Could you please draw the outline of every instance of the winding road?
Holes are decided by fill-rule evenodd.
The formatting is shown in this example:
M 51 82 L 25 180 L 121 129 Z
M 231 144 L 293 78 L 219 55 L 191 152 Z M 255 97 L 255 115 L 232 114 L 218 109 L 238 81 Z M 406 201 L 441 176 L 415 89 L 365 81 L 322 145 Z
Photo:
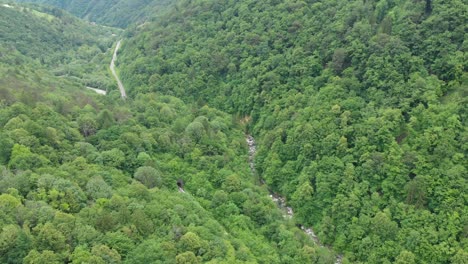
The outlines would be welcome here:
M 113 55 L 110 65 L 110 69 L 113 75 L 117 82 L 119 90 L 120 90 L 121 96 L 122 99 L 126 99 L 127 97 L 125 89 L 115 70 L 115 62 L 117 58 L 117 53 L 121 45 L 121 40 L 119 40 L 116 45 Z

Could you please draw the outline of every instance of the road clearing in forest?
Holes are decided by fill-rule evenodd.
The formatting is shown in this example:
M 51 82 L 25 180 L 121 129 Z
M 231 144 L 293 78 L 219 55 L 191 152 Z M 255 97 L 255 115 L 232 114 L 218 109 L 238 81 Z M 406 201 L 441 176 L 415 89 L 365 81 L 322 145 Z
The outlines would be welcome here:
M 92 90 L 101 95 L 106 95 L 107 93 L 107 91 L 100 89 L 95 88 L 87 86 L 86 88 L 90 90 Z
M 113 75 L 117 82 L 119 90 L 120 90 L 121 96 L 122 99 L 126 99 L 127 97 L 125 89 L 115 70 L 115 62 L 117 58 L 117 53 L 121 45 L 121 40 L 119 40 L 116 45 L 113 55 L 110 65 L 110 69 Z

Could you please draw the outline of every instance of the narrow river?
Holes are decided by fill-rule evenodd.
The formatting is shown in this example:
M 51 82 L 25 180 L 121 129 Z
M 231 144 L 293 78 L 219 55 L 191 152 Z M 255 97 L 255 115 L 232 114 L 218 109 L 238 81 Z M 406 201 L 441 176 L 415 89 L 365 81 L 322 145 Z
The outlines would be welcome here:
M 258 175 L 255 166 L 255 157 L 257 150 L 255 139 L 250 135 L 246 135 L 246 139 L 249 149 L 249 165 L 252 173 L 254 177 L 258 177 L 261 184 L 265 183 L 263 179 Z M 287 205 L 285 198 L 274 193 L 270 191 L 270 197 L 284 213 L 284 218 L 293 218 L 294 214 L 293 208 Z M 314 232 L 312 228 L 308 228 L 303 226 L 299 224 L 301 230 L 309 236 L 315 243 L 321 247 L 325 247 L 320 241 Z M 343 256 L 338 254 L 336 259 L 335 264 L 341 264 Z

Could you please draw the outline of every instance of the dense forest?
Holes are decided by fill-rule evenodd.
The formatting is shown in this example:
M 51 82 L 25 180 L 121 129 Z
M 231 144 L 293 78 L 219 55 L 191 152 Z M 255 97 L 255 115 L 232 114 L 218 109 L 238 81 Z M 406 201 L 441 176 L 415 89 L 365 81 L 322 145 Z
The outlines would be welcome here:
M 85 89 L 81 79 L 55 74 L 58 61 L 67 69 L 93 43 L 98 46 L 110 40 L 100 38 L 102 34 L 92 34 L 81 43 L 68 43 L 65 34 L 55 34 L 55 27 L 63 25 L 53 13 L 45 13 L 41 7 L 8 6 L 0 5 L 1 19 L 8 37 L 2 38 L 0 67 L 0 263 L 192 263 L 331 263 L 335 258 L 333 252 L 317 245 L 290 220 L 284 218 L 283 213 L 268 196 L 268 188 L 257 186 L 249 167 L 243 125 L 231 115 L 211 107 L 187 103 L 175 97 L 150 93 L 140 94 L 122 102 L 117 91 L 101 96 Z M 104 49 L 83 61 L 77 72 L 92 66 L 98 69 L 107 67 L 112 53 Z M 89 28 L 90 24 L 80 23 L 75 29 L 63 30 L 81 37 Z M 22 45 L 36 32 L 46 34 L 43 39 L 31 39 L 31 50 Z M 12 30 L 27 26 L 31 32 L 18 32 Z M 109 78 L 104 71 L 97 71 L 98 78 Z M 178 190 L 176 181 L 184 181 L 184 189 Z M 36 52 L 35 45 L 48 52 Z M 48 63 L 49 59 L 57 63 Z
M 115 88 L 112 78 L 107 75 L 108 69 L 106 65 L 110 62 L 111 48 L 121 30 L 114 28 L 96 26 L 80 20 L 60 9 L 34 6 L 19 6 L 6 4 L 8 7 L 0 5 L 0 48 L 4 50 L 4 56 L 10 53 L 17 53 L 11 58 L 15 58 L 9 64 L 18 66 L 28 64 L 29 68 L 46 67 L 53 75 L 68 79 L 73 79 L 85 85 L 106 90 Z
M 141 23 L 154 18 L 160 12 L 168 7 L 171 1 L 167 0 L 95 0 L 91 1 L 87 0 L 20 0 L 19 2 L 35 3 L 40 4 L 45 4 L 57 7 L 66 10 L 79 17 L 90 21 L 105 25 L 124 28 L 132 24 Z
M 284 1 L 178 0 L 169 5 L 169 1 L 30 1 L 57 7 L 0 3 L 0 263 L 337 263 L 468 263 L 467 153 L 468 149 L 467 100 L 466 16 L 468 7 L 463 0 L 418 0 Z M 122 101 L 108 69 L 115 41 L 124 38 L 116 65 L 129 97 Z M 246 134 L 255 136 L 259 150 L 255 157 L 257 176 L 250 171 Z M 269 194 L 282 195 L 295 212 L 291 219 L 270 199 Z M 125 28 L 121 30 L 79 20 L 57 6 L 89 21 Z M 297 227 L 313 227 L 320 244 Z M 88 86 L 111 91 L 106 97 L 95 94 L 84 87 Z
M 384 263 L 464 263 L 467 259 L 467 138 L 467 92 L 466 23 L 467 5 L 461 1 L 280 1 L 178 1 L 175 9 L 157 22 L 140 28 L 135 36 L 127 40 L 123 48 L 122 76 L 134 95 L 150 92 L 169 94 L 200 105 L 206 104 L 252 120 L 248 129 L 258 138 L 260 150 L 256 158 L 260 175 L 274 191 L 286 196 L 296 212 L 296 221 L 314 226 L 321 240 L 346 256 L 350 262 Z

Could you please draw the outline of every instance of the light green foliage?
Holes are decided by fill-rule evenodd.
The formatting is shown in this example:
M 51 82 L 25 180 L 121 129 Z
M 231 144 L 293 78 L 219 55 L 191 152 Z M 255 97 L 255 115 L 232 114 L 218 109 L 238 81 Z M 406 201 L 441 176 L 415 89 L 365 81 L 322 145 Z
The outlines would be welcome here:
M 38 226 L 32 230 L 36 233 L 35 240 L 35 244 L 37 249 L 42 250 L 49 250 L 55 252 L 61 252 L 67 250 L 69 246 L 65 242 L 65 236 L 50 223 L 46 223 L 46 224 L 42 226 Z
M 337 260 L 331 248 L 344 254 L 343 263 L 466 263 L 466 200 L 466 48 L 464 15 L 467 9 L 461 0 L 445 1 L 274 1 L 177 1 L 164 10 L 154 9 L 167 1 L 42 1 L 90 19 L 123 26 L 133 22 L 144 24 L 127 28 L 117 67 L 130 96 L 122 102 L 107 72 L 111 48 L 120 30 L 88 24 L 58 9 L 30 6 L 0 7 L 0 119 L 0 247 L 0 263 L 333 263 Z M 258 150 L 255 158 L 256 180 L 250 172 L 244 133 L 254 134 Z M 269 191 L 281 194 L 294 210 L 294 218 L 286 219 L 268 196 Z M 314 227 L 322 248 L 295 226 L 300 224 Z M 82 86 L 108 89 L 109 96 L 96 96 Z M 184 192 L 177 190 L 177 181 L 184 181 Z M 266 181 L 260 186 L 258 177 Z
M 106 263 L 101 257 L 97 256 L 93 256 L 86 248 L 79 246 L 75 248 L 75 249 L 71 256 L 71 263 L 76 264 L 86 263 L 93 264 L 102 264 Z
M 18 227 L 13 225 L 6 225 L 2 230 L 0 234 L 0 243 L 1 247 L 0 252 L 0 261 L 6 263 L 6 262 L 13 263 L 23 263 L 23 259 L 28 253 L 32 246 L 31 237 L 29 233 L 22 230 Z
M 192 113 L 192 105 L 186 105 L 174 97 L 145 94 L 124 106 L 107 102 L 105 98 L 87 97 L 81 105 L 73 108 L 76 113 L 65 115 L 55 110 L 53 101 L 43 100 L 35 107 L 20 104 L 0 109 L 3 124 L 9 123 L 1 132 L 6 133 L 20 129 L 36 139 L 26 146 L 15 142 L 21 138 L 12 138 L 8 167 L 3 168 L 0 175 L 2 209 L 0 225 L 5 228 L 1 236 L 2 261 L 14 263 L 34 263 L 42 258 L 51 263 L 65 260 L 75 263 L 154 263 L 235 262 L 239 260 L 258 262 L 267 259 L 278 262 L 280 257 L 270 239 L 276 231 L 264 234 L 260 227 L 265 224 L 283 223 L 280 212 L 259 188 L 255 186 L 244 157 L 243 133 L 236 126 L 228 114 L 206 106 Z M 284 240 L 281 244 L 288 244 L 284 261 L 289 261 L 299 245 L 313 246 L 310 240 L 302 238 L 303 242 Z M 160 109 L 172 115 L 170 120 L 154 115 L 153 108 Z M 197 123 L 202 134 L 191 133 L 185 129 L 192 123 Z M 186 194 L 178 193 L 176 183 L 180 179 L 184 180 Z M 29 156 L 43 156 L 53 158 L 32 163 Z M 96 116 L 96 106 L 109 108 L 109 114 L 102 111 Z M 124 118 L 118 117 L 124 107 L 129 114 Z M 84 126 L 86 119 L 96 123 L 92 126 Z M 102 125 L 101 120 L 108 120 L 110 125 Z M 146 123 L 147 117 L 153 117 L 150 123 Z M 291 224 L 288 229 L 297 229 Z M 39 87 L 40 92 L 48 91 Z M 136 125 L 139 119 L 142 125 Z
M 10 211 L 11 211 L 20 206 L 21 205 L 21 201 L 15 197 L 9 194 L 1 194 L 0 197 L 0 206 L 1 210 Z
M 466 242 L 464 225 L 455 217 L 465 214 L 466 162 L 462 161 L 466 151 L 466 91 L 466 64 L 462 59 L 466 51 L 464 14 L 466 7 L 459 1 L 380 1 L 240 1 L 236 2 L 202 1 L 187 1 L 179 3 L 175 9 L 147 27 L 138 28 L 122 52 L 124 82 L 134 85 L 133 94 L 152 92 L 174 95 L 188 102 L 204 103 L 251 120 L 247 131 L 256 135 L 259 150 L 256 156 L 256 170 L 274 192 L 282 193 L 294 208 L 296 220 L 303 224 L 314 226 L 323 244 L 330 244 L 349 255 L 346 261 L 367 263 L 404 261 L 413 253 L 415 262 L 449 262 Z M 207 125 L 204 114 L 182 125 L 189 140 L 185 145 L 193 163 L 205 166 L 207 149 L 199 146 L 195 149 L 188 147 L 215 138 L 212 131 L 221 129 L 215 121 Z M 236 181 L 227 178 L 222 181 L 212 181 L 214 188 L 221 187 L 225 192 L 216 191 L 209 204 L 219 213 L 237 212 L 226 197 L 228 192 L 238 192 Z M 262 225 L 269 215 L 251 201 L 234 204 L 243 213 Z M 420 243 L 406 242 L 410 233 L 425 241 Z M 431 228 L 427 229 L 424 223 L 430 223 Z
M 81 89 L 87 86 L 106 90 L 115 87 L 104 66 L 108 63 L 103 54 L 112 44 L 118 29 L 91 25 L 74 17 L 60 9 L 48 7 L 14 5 L 10 3 L 11 8 L 1 6 L 0 11 L 0 28 L 4 35 L 0 41 L 2 47 L 1 52 L 10 52 L 9 56 L 0 60 L 14 67 L 20 67 L 25 65 L 29 68 L 37 69 L 46 66 L 48 71 L 47 75 L 54 75 L 79 84 Z M 36 73 L 20 79 L 30 79 L 35 82 L 47 82 L 51 79 L 44 73 Z M 37 93 L 23 94 L 23 99 L 31 103 L 37 101 Z M 10 78 L 17 75 L 9 73 Z M 0 70 L 0 76 L 4 71 Z M 6 82 L 12 83 L 11 79 Z
M 0 234 L 0 251 L 2 255 L 5 255 L 13 247 L 14 243 L 18 236 L 20 232 L 19 228 L 17 226 L 13 225 L 8 225 L 4 227 L 3 228 Z
M 118 167 L 116 168 L 123 166 L 125 161 L 125 155 L 120 149 L 114 148 L 113 149 L 106 151 L 101 152 L 101 157 L 104 164 L 110 167 Z
M 98 177 L 91 178 L 86 185 L 86 192 L 88 196 L 89 197 L 94 200 L 96 200 L 100 198 L 110 198 L 112 195 L 112 188 L 101 178 L 103 177 L 96 176 Z
M 191 251 L 192 252 L 197 255 L 201 255 L 205 253 L 207 249 L 208 245 L 209 244 L 201 239 L 200 239 L 198 235 L 192 232 L 188 232 L 182 236 L 179 243 L 180 243 L 180 248 L 181 252 Z
M 406 251 L 402 251 L 398 257 L 396 258 L 396 262 L 394 263 L 401 264 L 411 264 L 416 263 L 415 261 L 415 257 L 413 253 Z
M 176 256 L 176 263 L 179 264 L 197 264 L 201 263 L 200 259 L 196 257 L 196 255 L 192 252 L 185 252 Z
M 41 252 L 35 251 L 37 250 L 33 250 L 29 252 L 29 253 L 24 259 L 23 263 L 26 264 L 59 264 L 63 262 L 59 256 L 52 251 L 48 250 L 46 250 Z
M 105 0 L 101 0 L 90 2 L 86 0 L 74 0 L 70 1 L 58 0 L 21 0 L 20 2 L 27 2 L 52 5 L 64 9 L 77 16 L 89 20 L 89 21 L 112 26 L 124 27 L 137 22 L 144 22 L 147 17 L 158 11 L 160 12 L 171 2 L 166 0 L 149 1 L 139 0 L 121 0 L 115 1 Z
M 144 166 L 138 168 L 133 177 L 149 188 L 158 187 L 156 186 L 161 187 L 162 179 L 160 171 L 154 168 L 148 166 Z
M 228 192 L 232 192 L 241 191 L 242 189 L 242 184 L 241 180 L 239 176 L 235 174 L 228 176 L 223 183 L 223 189 L 227 191 Z
M 11 158 L 9 162 L 9 167 L 12 169 L 18 169 L 22 170 L 29 169 L 36 167 L 41 167 L 48 163 L 48 160 L 43 156 L 32 153 L 28 147 L 19 144 L 15 144 L 12 149 Z
M 115 264 L 121 263 L 121 257 L 118 252 L 114 249 L 112 249 L 105 245 L 97 245 L 92 248 L 91 253 L 94 256 L 100 257 L 104 262 L 104 263 Z
M 198 143 L 205 134 L 206 133 L 204 125 L 200 122 L 198 121 L 194 121 L 188 125 L 186 129 L 186 133 L 194 140 Z

